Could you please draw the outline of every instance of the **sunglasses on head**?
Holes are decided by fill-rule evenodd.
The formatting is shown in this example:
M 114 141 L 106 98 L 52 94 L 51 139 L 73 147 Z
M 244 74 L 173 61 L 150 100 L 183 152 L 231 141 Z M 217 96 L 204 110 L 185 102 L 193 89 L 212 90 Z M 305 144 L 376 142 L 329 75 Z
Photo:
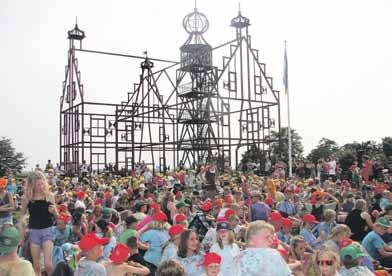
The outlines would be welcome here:
M 324 265 L 331 266 L 335 263 L 334 262 L 333 260 L 318 260 L 317 263 L 319 265 Z

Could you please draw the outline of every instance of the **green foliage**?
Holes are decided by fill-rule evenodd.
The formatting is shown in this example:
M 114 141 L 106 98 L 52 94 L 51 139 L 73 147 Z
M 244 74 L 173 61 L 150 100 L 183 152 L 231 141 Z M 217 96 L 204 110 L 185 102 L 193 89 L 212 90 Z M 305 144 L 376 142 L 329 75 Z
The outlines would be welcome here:
M 392 137 L 386 137 L 382 138 L 382 148 L 383 152 L 387 158 L 391 158 L 392 156 Z
M 339 149 L 339 148 L 338 144 L 334 141 L 330 139 L 326 138 L 322 138 L 319 142 L 317 146 L 313 149 L 307 157 L 307 159 L 308 159 L 315 163 L 320 159 L 326 158 L 331 156 L 335 154 Z
M 257 147 L 253 145 L 249 150 L 242 154 L 242 158 L 241 163 L 245 164 L 249 162 L 259 163 L 265 161 L 265 157 L 263 153 Z
M 271 144 L 271 158 L 274 164 L 277 159 L 281 159 L 285 162 L 288 162 L 288 128 L 286 127 L 279 130 L 281 132 L 271 131 L 271 139 L 276 141 Z M 303 153 L 304 149 L 302 143 L 302 138 L 295 129 L 291 129 L 292 151 L 292 156 L 295 160 L 303 157 Z M 280 137 L 280 143 L 278 142 Z
M 11 140 L 3 137 L 0 141 L 0 174 L 1 176 L 7 173 L 20 173 L 25 165 L 26 161 L 26 159 L 22 153 L 19 153 L 15 152 L 15 150 L 12 145 Z
M 351 153 L 347 153 L 343 155 L 339 158 L 339 161 L 338 161 L 342 170 L 342 174 L 344 175 L 348 175 L 349 170 L 351 166 L 354 162 L 356 160 L 356 156 Z

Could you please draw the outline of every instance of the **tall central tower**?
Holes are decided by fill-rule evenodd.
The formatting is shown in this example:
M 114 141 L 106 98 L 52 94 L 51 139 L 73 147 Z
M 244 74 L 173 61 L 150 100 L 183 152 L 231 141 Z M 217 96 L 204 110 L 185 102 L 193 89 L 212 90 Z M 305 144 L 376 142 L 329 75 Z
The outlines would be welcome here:
M 177 132 L 178 138 L 178 165 L 185 165 L 193 167 L 200 163 L 207 161 L 221 152 L 219 140 L 214 130 L 218 121 L 221 120 L 218 110 L 214 109 L 217 92 L 217 79 L 218 69 L 212 65 L 212 48 L 204 39 L 203 34 L 208 30 L 209 22 L 205 15 L 195 8 L 193 12 L 187 15 L 183 20 L 183 26 L 189 36 L 185 43 L 180 47 L 181 55 L 180 67 L 177 71 L 176 79 L 178 104 L 180 105 L 177 116 L 178 120 L 178 128 Z

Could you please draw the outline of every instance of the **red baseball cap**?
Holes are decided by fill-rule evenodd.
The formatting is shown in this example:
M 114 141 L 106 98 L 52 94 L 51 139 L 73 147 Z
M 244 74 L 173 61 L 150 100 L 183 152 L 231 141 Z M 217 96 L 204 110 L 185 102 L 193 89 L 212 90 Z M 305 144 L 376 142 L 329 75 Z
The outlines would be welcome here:
M 62 203 L 64 204 L 60 204 L 58 207 L 59 212 L 64 212 L 68 210 L 68 207 L 66 203 Z
M 179 224 L 178 224 L 176 225 L 175 225 L 171 227 L 170 227 L 168 232 L 171 237 L 173 237 L 180 234 L 185 230 L 183 226 Z
M 126 261 L 130 255 L 129 250 L 127 246 L 121 243 L 118 243 L 112 251 L 110 255 L 109 254 L 109 258 L 113 263 L 117 264 L 120 264 Z
M 227 220 L 228 219 L 224 216 L 220 216 L 222 217 L 218 217 L 216 221 L 217 222 L 226 222 Z
M 303 220 L 304 222 L 309 223 L 320 223 L 317 221 L 315 216 L 311 214 L 306 214 L 305 216 L 304 214 Z
M 153 218 L 154 221 L 162 222 L 166 222 L 167 221 L 167 217 L 165 213 L 161 211 L 160 211 L 154 215 Z
M 177 199 L 182 198 L 183 195 L 181 191 L 177 191 L 175 197 Z
M 111 199 L 112 197 L 112 192 L 109 191 L 104 193 L 104 198 L 107 199 Z
M 160 205 L 157 203 L 152 203 L 151 205 L 150 203 L 150 208 L 155 210 L 156 212 L 160 211 Z
M 58 220 L 65 221 L 63 222 L 68 223 L 70 219 L 70 216 L 63 214 L 62 214 L 58 216 L 57 219 Z
M 208 266 L 208 265 L 213 263 L 220 264 L 221 262 L 221 256 L 219 254 L 215 253 L 209 253 L 205 255 L 204 258 L 203 264 L 204 266 Z
M 282 221 L 282 227 L 285 228 L 292 228 L 293 224 L 293 223 L 290 219 L 286 218 L 283 218 Z
M 225 218 L 228 219 L 232 216 L 235 216 L 236 215 L 236 211 L 233 209 L 227 209 L 225 212 Z
M 101 238 L 97 237 L 95 233 L 88 233 L 87 235 L 83 236 L 79 243 L 79 248 L 83 251 L 88 251 L 95 247 L 96 246 L 100 245 L 104 245 L 108 243 L 110 239 L 108 238 Z
M 378 270 L 374 272 L 374 275 L 377 276 L 387 276 L 389 275 L 388 271 L 384 270 Z
M 176 214 L 174 218 L 176 223 L 180 223 L 180 222 L 188 220 L 187 219 L 187 217 L 183 214 Z
M 348 238 L 344 238 L 346 239 L 341 240 L 339 243 L 340 248 L 343 248 L 353 243 L 353 240 Z
M 279 211 L 274 211 L 270 213 L 269 218 L 270 221 L 278 221 L 282 219 L 283 217 Z
M 265 199 L 265 203 L 268 205 L 272 205 L 274 202 L 273 198 L 272 197 L 268 197 Z
M 315 191 L 312 195 L 313 198 L 314 196 L 317 200 L 317 198 L 321 198 L 325 196 L 325 193 L 322 191 Z
M 0 178 L 0 186 L 1 188 L 5 188 L 7 184 L 7 179 L 5 178 Z
M 209 201 L 207 201 L 203 203 L 201 207 L 201 209 L 205 212 L 206 212 L 210 211 L 213 207 L 212 203 Z
M 86 194 L 84 191 L 78 191 L 76 194 L 78 199 L 84 200 L 83 199 L 85 198 Z

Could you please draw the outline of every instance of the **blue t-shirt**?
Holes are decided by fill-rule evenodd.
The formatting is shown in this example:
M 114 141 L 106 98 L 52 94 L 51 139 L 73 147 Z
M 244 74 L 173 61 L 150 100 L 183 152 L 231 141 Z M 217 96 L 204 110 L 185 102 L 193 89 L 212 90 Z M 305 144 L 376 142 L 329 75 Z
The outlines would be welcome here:
M 204 268 L 202 264 L 203 258 L 201 255 L 194 255 L 194 256 L 183 258 L 180 257 L 177 259 L 185 270 L 186 274 L 186 276 L 199 276 L 203 274 L 204 270 Z
M 385 243 L 379 234 L 374 231 L 370 231 L 365 237 L 362 242 L 362 246 L 366 249 L 370 256 L 377 260 L 380 260 L 381 256 L 378 250 L 379 249 L 383 248 L 385 245 Z
M 292 216 L 296 215 L 297 211 L 297 210 L 296 206 L 292 203 L 286 200 L 282 201 L 277 205 L 277 210 L 288 215 L 288 216 Z
M 116 238 L 113 235 L 110 239 L 108 244 L 104 245 L 103 251 L 103 255 L 100 259 L 101 262 L 103 260 L 106 261 L 108 260 L 111 253 L 114 247 L 116 246 L 117 242 Z
M 334 222 L 332 223 L 322 222 L 312 229 L 312 232 L 317 238 L 323 231 L 325 235 L 328 236 L 331 234 L 332 230 L 337 224 Z
M 70 225 L 66 225 L 65 229 L 61 230 L 56 227 L 54 227 L 55 238 L 54 245 L 57 246 L 61 246 L 65 243 L 66 243 L 70 241 L 71 231 L 71 227 Z
M 10 183 L 12 184 L 8 184 L 6 187 L 6 191 L 12 193 L 10 194 L 15 195 L 17 191 L 17 187 L 15 183 Z
M 159 230 L 153 229 L 152 229 L 143 233 L 140 238 L 141 241 L 149 244 L 149 248 L 146 252 L 144 256 L 144 260 L 158 267 L 160 263 L 161 255 L 163 246 L 170 238 L 167 232 Z
M 250 208 L 251 208 L 252 221 L 261 220 L 268 221 L 268 217 L 270 212 L 270 207 L 264 203 L 253 203 Z
M 167 260 L 177 259 L 178 248 L 176 246 L 173 242 L 169 242 L 165 248 L 164 247 L 160 262 L 162 263 L 163 262 Z
M 302 236 L 307 244 L 312 248 L 316 248 L 317 244 L 316 243 L 316 238 L 312 232 L 305 228 L 303 228 L 300 232 L 300 236 Z
M 287 233 L 286 233 L 281 230 L 277 232 L 277 236 L 279 240 L 283 242 L 283 243 L 290 244 L 291 236 Z

